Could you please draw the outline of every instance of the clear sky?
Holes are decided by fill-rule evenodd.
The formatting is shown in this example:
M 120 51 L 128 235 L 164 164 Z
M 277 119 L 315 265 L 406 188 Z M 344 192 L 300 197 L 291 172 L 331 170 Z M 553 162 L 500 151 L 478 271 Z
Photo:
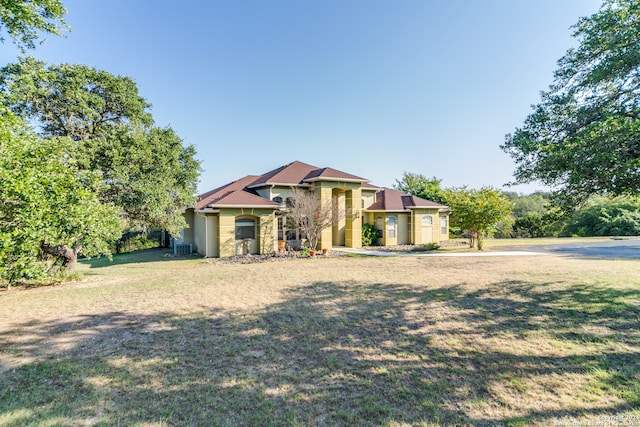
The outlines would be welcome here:
M 406 171 L 441 178 L 444 186 L 501 187 L 512 179 L 513 161 L 499 149 L 505 134 L 520 126 L 543 90 L 551 83 L 557 60 L 576 43 L 570 28 L 580 17 L 595 13 L 602 2 L 594 0 L 225 0 L 177 1 L 153 0 L 64 0 L 71 29 L 66 38 L 50 37 L 31 54 L 38 59 L 53 63 L 81 63 L 135 79 L 142 95 L 150 102 L 157 126 L 171 126 L 188 144 L 195 144 L 203 170 L 199 186 L 200 193 L 249 174 L 260 174 L 297 159 L 321 167 L 328 166 L 370 179 L 374 185 L 390 186 Z M 0 45 L 0 64 L 16 61 L 17 52 L 10 41 Z M 519 186 L 511 190 L 527 192 L 543 187 Z

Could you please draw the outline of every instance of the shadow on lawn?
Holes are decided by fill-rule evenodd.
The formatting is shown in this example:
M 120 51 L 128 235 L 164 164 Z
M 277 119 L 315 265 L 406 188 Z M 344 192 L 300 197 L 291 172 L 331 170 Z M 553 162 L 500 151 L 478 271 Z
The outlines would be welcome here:
M 172 315 L 140 316 L 121 312 L 48 323 L 32 322 L 0 334 L 0 348 L 4 356 L 34 360 L 2 373 L 0 381 L 0 425 L 21 426 L 26 424 L 101 425 L 152 423 L 171 425 L 381 425 L 392 421 L 416 424 L 423 422 L 450 425 L 496 425 L 538 423 L 571 416 L 615 414 L 640 406 L 637 372 L 640 365 L 636 352 L 604 350 L 597 354 L 556 357 L 517 354 L 492 349 L 479 344 L 465 349 L 447 347 L 442 340 L 442 334 L 492 336 L 506 333 L 522 336 L 541 329 L 555 331 L 560 339 L 592 341 L 597 334 L 581 335 L 582 326 L 605 327 L 615 336 L 601 335 L 597 339 L 637 346 L 640 308 L 625 301 L 640 298 L 640 292 L 577 287 L 545 293 L 543 287 L 517 282 L 492 285 L 500 296 L 487 292 L 465 293 L 461 286 L 424 290 L 402 285 L 345 283 L 318 283 L 293 290 L 286 301 L 257 312 L 205 312 L 184 316 Z M 549 375 L 584 374 L 589 371 L 617 373 L 600 378 L 604 390 L 608 384 L 621 396 L 615 406 L 550 410 L 523 409 L 514 419 L 472 415 L 469 409 L 484 405 L 489 408 L 504 405 L 491 389 L 492 384 Z M 460 331 L 441 329 L 450 320 L 464 320 L 468 326 Z
M 166 261 L 181 260 L 193 258 L 199 258 L 202 256 L 196 254 L 182 255 L 174 255 L 172 250 L 164 248 L 153 248 L 112 255 L 111 260 L 107 257 L 98 257 L 79 260 L 80 264 L 87 265 L 91 268 L 99 268 L 108 267 L 116 265 Z

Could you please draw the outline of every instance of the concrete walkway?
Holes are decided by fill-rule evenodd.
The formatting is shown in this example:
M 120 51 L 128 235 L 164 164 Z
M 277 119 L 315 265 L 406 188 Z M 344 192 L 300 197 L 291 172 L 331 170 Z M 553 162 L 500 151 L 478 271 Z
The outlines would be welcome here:
M 542 252 L 522 251 L 518 250 L 510 251 L 500 251 L 486 252 L 482 251 L 466 252 L 433 252 L 411 253 L 397 253 L 382 251 L 369 250 L 353 248 L 335 247 L 331 251 L 359 254 L 368 256 L 391 257 L 490 257 L 513 256 L 528 256 L 545 255 L 547 254 Z

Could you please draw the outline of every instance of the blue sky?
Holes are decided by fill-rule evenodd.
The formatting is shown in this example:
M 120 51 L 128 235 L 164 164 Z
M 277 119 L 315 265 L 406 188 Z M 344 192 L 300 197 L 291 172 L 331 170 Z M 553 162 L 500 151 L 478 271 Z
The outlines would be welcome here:
M 406 171 L 441 178 L 444 186 L 501 187 L 512 179 L 513 162 L 499 147 L 505 134 L 519 127 L 542 91 L 551 83 L 557 60 L 571 47 L 577 44 L 569 27 L 581 17 L 595 13 L 602 2 L 593 0 L 451 0 L 443 1 L 419 0 L 305 0 L 151 1 L 113 0 L 105 1 L 65 0 L 71 30 L 64 39 L 52 37 L 30 54 L 49 63 L 81 63 L 133 78 L 150 104 L 157 126 L 171 126 L 187 143 L 196 145 L 203 171 L 198 189 L 202 192 L 249 174 L 260 174 L 297 159 L 321 167 L 328 166 L 370 179 L 375 185 L 390 186 Z M 0 63 L 15 62 L 17 51 L 9 41 L 0 46 Z M 530 185 L 511 188 L 516 191 L 529 192 L 542 187 Z

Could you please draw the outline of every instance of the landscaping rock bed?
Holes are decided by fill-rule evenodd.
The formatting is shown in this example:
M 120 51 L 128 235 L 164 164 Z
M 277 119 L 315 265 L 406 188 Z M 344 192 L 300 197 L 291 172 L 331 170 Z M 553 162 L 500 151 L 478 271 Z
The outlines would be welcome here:
M 363 247 L 363 249 L 375 251 L 388 252 L 423 252 L 436 250 L 425 245 L 394 245 L 392 246 L 373 246 Z M 466 246 L 467 244 L 463 242 L 456 242 L 444 241 L 438 243 L 438 247 L 449 247 Z
M 279 254 L 242 255 L 239 255 L 231 257 L 221 258 L 210 258 L 203 261 L 212 264 L 251 264 L 273 262 L 278 262 L 291 261 L 299 259 L 307 259 L 312 257 L 306 256 L 301 256 L 299 252 L 289 252 L 291 253 Z M 343 253 L 330 251 L 325 255 L 317 255 L 313 258 L 318 259 L 333 257 L 333 258 L 343 256 Z

